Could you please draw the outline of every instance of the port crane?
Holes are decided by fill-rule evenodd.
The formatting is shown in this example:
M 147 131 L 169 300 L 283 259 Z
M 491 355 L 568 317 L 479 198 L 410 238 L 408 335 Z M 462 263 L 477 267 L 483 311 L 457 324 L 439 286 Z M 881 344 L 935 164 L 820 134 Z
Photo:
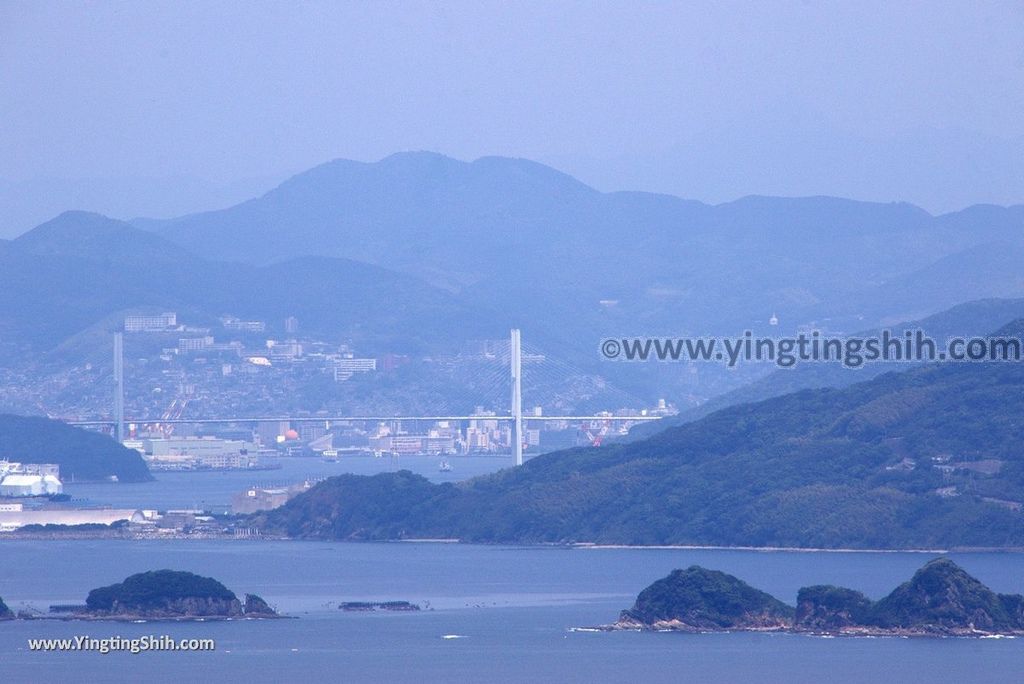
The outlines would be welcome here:
M 592 431 L 593 423 L 589 426 L 584 422 L 581 426 L 580 430 L 590 443 L 590 446 L 595 447 L 600 447 L 605 436 L 607 435 L 609 427 L 607 423 L 602 425 L 596 435 Z

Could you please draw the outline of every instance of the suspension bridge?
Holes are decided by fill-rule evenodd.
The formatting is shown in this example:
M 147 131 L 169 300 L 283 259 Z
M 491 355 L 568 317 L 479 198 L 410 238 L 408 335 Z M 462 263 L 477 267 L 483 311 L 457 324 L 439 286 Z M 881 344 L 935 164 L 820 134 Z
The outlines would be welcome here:
M 335 424 L 362 422 L 426 422 L 487 420 L 511 423 L 511 442 L 516 465 L 523 464 L 524 424 L 551 422 L 582 425 L 592 443 L 598 445 L 609 426 L 659 420 L 663 415 L 636 408 L 644 402 L 627 392 L 613 387 L 579 368 L 548 356 L 539 350 L 528 348 L 524 352 L 520 330 L 512 329 L 506 346 L 484 351 L 470 362 L 477 365 L 470 369 L 470 389 L 475 390 L 474 397 L 486 405 L 508 407 L 503 412 L 485 411 L 446 411 L 433 414 L 402 415 L 398 414 L 363 415 L 275 415 L 196 418 L 170 415 L 126 418 L 124 394 L 125 379 L 123 333 L 115 333 L 113 377 L 115 387 L 112 418 L 104 420 L 68 420 L 69 424 L 84 427 L 112 427 L 119 442 L 125 440 L 127 422 L 134 425 L 193 425 L 278 423 L 301 424 L 319 423 L 329 430 Z M 616 403 L 625 408 L 615 413 L 604 410 L 587 413 L 569 413 L 543 414 L 538 409 L 524 414 L 524 384 L 535 406 L 544 403 L 565 404 L 565 389 L 558 386 L 568 380 L 576 384 L 577 393 L 597 395 L 602 403 Z M 502 399 L 494 395 L 495 388 L 508 394 Z M 590 432 L 590 428 L 601 430 L 596 438 Z

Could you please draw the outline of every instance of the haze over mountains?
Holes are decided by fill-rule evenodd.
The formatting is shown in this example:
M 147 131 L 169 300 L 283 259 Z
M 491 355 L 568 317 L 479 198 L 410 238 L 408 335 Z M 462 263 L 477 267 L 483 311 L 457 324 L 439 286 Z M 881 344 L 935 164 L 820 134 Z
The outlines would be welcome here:
M 207 260 L 152 233 L 137 229 L 126 223 L 84 212 L 67 212 L 10 242 L 0 244 L 0 331 L 44 351 L 112 314 L 138 308 L 180 310 L 207 324 L 225 312 L 280 321 L 289 315 L 301 316 L 310 330 L 349 334 L 362 340 L 361 329 L 369 329 L 375 342 L 402 340 L 413 349 L 419 339 L 440 337 L 450 328 L 462 329 L 471 336 L 499 332 L 480 326 L 486 321 L 447 292 L 416 279 L 361 262 L 321 256 L 296 257 L 259 267 Z
M 634 440 L 648 437 L 666 428 L 694 421 L 726 407 L 763 400 L 802 390 L 825 388 L 840 388 L 869 380 L 885 373 L 902 372 L 923 366 L 925 362 L 870 363 L 856 369 L 845 368 L 840 364 L 806 364 L 791 368 L 777 370 L 740 387 L 713 397 L 697 406 L 684 410 L 678 415 L 666 418 L 655 423 L 637 425 L 630 430 L 629 439 Z M 897 332 L 909 329 L 920 329 L 939 343 L 952 337 L 966 337 L 1001 328 L 1005 322 L 1024 318 L 1024 299 L 991 299 L 965 303 L 917 321 L 896 324 L 891 328 Z M 857 331 L 856 337 L 878 336 L 880 330 Z
M 291 179 L 267 194 L 231 208 L 164 221 L 141 219 L 129 223 L 71 210 L 0 246 L 0 331 L 13 359 L 56 349 L 61 359 L 93 331 L 113 329 L 125 311 L 174 309 L 201 326 L 224 313 L 277 321 L 295 315 L 317 334 L 356 341 L 360 349 L 419 352 L 453 350 L 466 340 L 501 337 L 514 325 L 580 365 L 592 367 L 646 399 L 686 392 L 687 365 L 602 363 L 595 348 L 600 337 L 636 334 L 793 333 L 803 325 L 850 333 L 917 319 L 932 335 L 1020 334 L 1024 305 L 1024 207 L 979 206 L 936 217 L 907 204 L 872 204 L 832 198 L 750 198 L 718 206 L 641 193 L 601 193 L 545 166 L 522 160 L 488 158 L 466 163 L 427 153 L 395 154 L 375 164 L 333 161 Z M 1017 518 L 1024 501 L 1024 463 L 1018 455 L 1023 372 L 1019 363 L 874 367 L 859 372 L 815 367 L 775 374 L 668 423 L 644 441 L 536 458 L 524 467 L 455 485 L 435 485 L 406 473 L 333 479 L 258 521 L 271 532 L 322 538 L 456 537 L 475 541 L 884 547 L 1024 544 Z M 734 374 L 734 387 L 768 368 Z M 782 320 L 776 329 L 766 324 L 772 312 Z M 96 345 L 109 357 L 106 334 Z
M 936 217 L 908 204 L 877 204 L 822 197 L 793 199 L 752 197 L 716 206 L 646 192 L 601 193 L 553 169 L 525 160 L 489 157 L 467 163 L 430 153 L 401 153 L 372 164 L 335 160 L 296 176 L 261 197 L 224 210 L 159 221 L 134 222 L 195 251 L 263 264 L 299 255 L 318 254 L 350 258 L 410 273 L 528 321 L 552 310 L 597 330 L 631 326 L 630 333 L 732 332 L 766 320 L 774 310 L 785 323 L 834 318 L 836 327 L 849 330 L 853 321 L 911 320 L 974 298 L 1024 294 L 1024 279 L 1014 267 L 1024 244 L 1024 207 L 978 206 Z
M 275 178 L 247 178 L 228 183 L 216 183 L 192 176 L 145 177 L 136 175 L 115 177 L 65 178 L 50 177 L 16 180 L 0 177 L 0 238 L 13 238 L 69 209 L 86 210 L 118 218 L 142 216 L 174 217 L 189 213 L 230 206 L 265 191 L 285 177 L 283 173 Z
M 751 197 L 715 206 L 669 196 L 635 192 L 601 193 L 558 171 L 527 160 L 491 157 L 465 162 L 426 152 L 395 154 L 375 163 L 334 160 L 295 176 L 264 195 L 229 208 L 166 220 L 138 219 L 129 224 L 82 212 L 68 212 L 11 241 L 0 241 L 0 328 L 7 346 L 27 351 L 52 349 L 93 326 L 131 309 L 176 309 L 205 322 L 223 313 L 277 320 L 297 315 L 308 330 L 356 338 L 366 349 L 449 349 L 467 339 L 502 337 L 513 325 L 554 353 L 601 372 L 645 398 L 689 392 L 684 368 L 657 364 L 609 364 L 601 361 L 596 346 L 602 337 L 624 335 L 791 333 L 802 325 L 846 332 L 917 319 L 975 298 L 1024 296 L 1024 207 L 977 206 L 937 217 L 909 204 L 876 204 L 824 197 L 794 198 Z M 767 320 L 774 312 L 782 322 L 769 330 Z M 741 373 L 725 377 L 734 385 L 748 377 Z

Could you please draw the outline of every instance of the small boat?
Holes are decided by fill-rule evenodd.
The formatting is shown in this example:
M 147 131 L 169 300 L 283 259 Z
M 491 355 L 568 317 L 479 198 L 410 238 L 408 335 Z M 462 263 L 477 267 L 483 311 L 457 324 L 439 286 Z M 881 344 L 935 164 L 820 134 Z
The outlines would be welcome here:
M 452 467 L 450 463 L 446 460 L 442 460 L 439 466 L 439 472 L 448 472 L 452 471 Z

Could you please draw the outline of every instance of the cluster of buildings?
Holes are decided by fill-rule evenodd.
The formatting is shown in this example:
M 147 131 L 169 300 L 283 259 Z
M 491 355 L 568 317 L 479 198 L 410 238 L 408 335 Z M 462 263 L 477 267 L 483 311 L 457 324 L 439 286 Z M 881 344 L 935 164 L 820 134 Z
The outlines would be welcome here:
M 266 329 L 266 322 L 258 320 L 242 320 L 237 317 L 226 315 L 219 318 L 222 326 L 225 330 L 252 333 L 263 333 Z M 294 327 L 297 331 L 297 320 Z M 289 320 L 295 321 L 294 317 Z
M 164 332 L 178 329 L 177 317 L 175 313 L 171 312 L 155 315 L 130 315 L 125 317 L 124 322 L 124 332 L 129 333 L 160 332 Z
M 370 451 L 401 455 L 437 455 L 506 452 L 513 447 L 511 424 L 491 417 L 497 414 L 478 407 L 473 418 L 469 419 L 464 430 L 457 422 L 444 420 L 434 422 L 427 428 L 403 429 L 401 423 L 379 423 L 366 437 L 365 447 Z M 528 428 L 524 432 L 524 441 L 528 447 L 539 447 L 541 438 L 541 430 Z
M 235 495 L 232 499 L 231 509 L 233 514 L 252 514 L 260 511 L 271 510 L 282 506 L 291 499 L 311 488 L 316 483 L 310 479 L 301 483 L 284 487 L 252 487 Z
M 162 348 L 161 358 L 169 362 L 174 356 L 187 357 L 215 356 L 223 360 L 222 375 L 229 375 L 237 370 L 233 366 L 271 367 L 282 364 L 304 363 L 322 366 L 337 382 L 342 382 L 357 374 L 377 371 L 379 362 L 393 367 L 396 357 L 379 360 L 373 357 L 358 357 L 345 345 L 331 345 L 318 340 L 298 340 L 299 322 L 294 316 L 286 318 L 283 325 L 284 339 L 266 338 L 267 322 L 260 320 L 246 320 L 226 315 L 219 318 L 223 332 L 250 338 L 248 346 L 240 340 L 218 341 L 210 328 L 179 325 L 176 313 L 171 312 L 153 316 L 131 315 L 124 318 L 125 333 L 185 333 L 178 337 L 174 346 Z M 253 335 L 262 338 L 258 347 L 251 344 Z
M 28 526 L 55 526 L 110 525 L 119 521 L 140 522 L 145 519 L 141 511 L 107 508 L 73 508 L 53 502 L 53 496 L 63 494 L 63 485 L 60 479 L 59 465 L 53 464 L 20 463 L 2 460 L 0 464 L 0 533 L 13 531 Z
M 66 531 L 62 529 L 86 525 L 113 526 L 112 530 L 138 538 L 158 538 L 186 534 L 193 537 L 220 537 L 227 531 L 223 522 L 204 511 L 189 509 L 174 509 L 161 512 L 156 510 L 106 507 L 70 507 L 50 504 L 34 505 L 18 502 L 0 501 L 0 534 L 26 530 L 59 535 Z
M 392 354 L 379 356 L 359 355 L 350 345 L 300 334 L 299 321 L 292 315 L 277 324 L 225 314 L 216 322 L 184 323 L 176 313 L 168 312 L 156 315 L 132 315 L 124 317 L 125 345 L 125 405 L 131 407 L 131 413 L 175 419 L 200 412 L 204 415 L 244 415 L 259 412 L 291 412 L 292 402 L 313 400 L 336 411 L 358 394 L 347 381 L 394 369 L 408 362 L 408 357 Z M 76 406 L 55 406 L 55 412 L 68 417 L 90 418 L 108 415 L 110 398 L 107 391 L 92 392 L 90 378 L 102 374 L 104 370 L 87 365 L 59 381 L 59 386 L 78 386 Z
M 187 436 L 185 437 L 166 437 L 125 440 L 125 446 L 138 450 L 151 470 L 160 471 L 261 469 L 261 461 L 255 444 L 243 440 Z
M 55 495 L 63 494 L 63 485 L 60 479 L 59 466 L 55 464 L 31 464 L 14 462 L 3 460 L 0 464 L 0 497 L 10 498 L 19 497 L 37 497 Z
M 212 424 L 175 424 L 172 431 L 161 431 L 170 426 L 148 426 L 151 431 L 137 434 L 135 425 L 129 425 L 129 436 L 124 446 L 137 449 L 152 470 L 265 470 L 282 468 L 280 457 L 319 456 L 327 460 L 336 460 L 343 455 L 435 456 L 509 453 L 514 448 L 511 422 L 479 406 L 469 415 L 459 419 L 333 419 L 324 411 L 321 419 L 314 416 L 296 421 L 282 420 Z M 542 407 L 533 407 L 524 417 L 523 444 L 525 449 L 535 451 L 600 444 L 603 439 L 614 434 L 624 434 L 634 421 L 634 415 L 603 412 L 582 424 L 564 419 L 544 420 Z M 648 415 L 671 411 L 662 401 L 657 409 L 648 409 Z
M 260 425 L 257 431 L 230 437 L 256 445 L 193 449 L 193 444 L 148 445 L 134 444 L 157 469 L 259 468 L 259 450 L 321 452 L 320 438 L 333 433 L 334 446 L 400 454 L 501 453 L 513 448 L 509 422 L 496 420 L 483 409 L 468 410 L 474 403 L 507 415 L 507 392 L 499 384 L 507 381 L 509 342 L 505 340 L 467 342 L 448 353 L 417 357 L 357 349 L 351 341 L 319 339 L 305 330 L 293 315 L 276 322 L 224 314 L 220 319 L 185 321 L 175 311 L 123 317 L 123 404 L 129 416 L 166 420 L 152 437 L 203 435 L 198 427 L 174 423 L 193 417 L 290 416 L 300 420 L 283 428 Z M 43 405 L 52 413 L 74 421 L 102 420 L 112 416 L 108 364 L 84 363 L 41 379 L 0 369 L 0 403 Z M 600 378 L 559 369 L 551 372 L 543 355 L 523 353 L 522 362 L 534 375 L 528 399 L 544 405 L 544 411 L 564 415 L 599 415 L 602 407 L 628 405 L 631 398 L 618 396 Z M 523 440 L 533 450 L 573 446 L 573 439 L 587 437 L 578 424 L 533 420 L 527 411 Z M 442 405 L 446 415 L 478 415 L 448 423 L 411 422 L 381 426 L 370 422 L 319 424 L 311 419 L 321 416 L 436 414 Z M 622 429 L 624 414 L 635 409 L 621 409 L 607 430 Z M 634 410 L 641 416 L 671 411 L 664 407 Z M 301 434 L 298 440 L 276 440 L 293 428 Z M 603 426 L 591 429 L 598 438 Z
M 132 509 L 98 508 L 71 508 L 42 506 L 38 507 L 30 507 L 21 502 L 10 502 L 0 501 L 0 532 L 8 532 L 29 526 L 68 526 L 91 525 L 111 525 L 118 522 L 133 523 L 142 523 L 146 521 L 145 512 Z

